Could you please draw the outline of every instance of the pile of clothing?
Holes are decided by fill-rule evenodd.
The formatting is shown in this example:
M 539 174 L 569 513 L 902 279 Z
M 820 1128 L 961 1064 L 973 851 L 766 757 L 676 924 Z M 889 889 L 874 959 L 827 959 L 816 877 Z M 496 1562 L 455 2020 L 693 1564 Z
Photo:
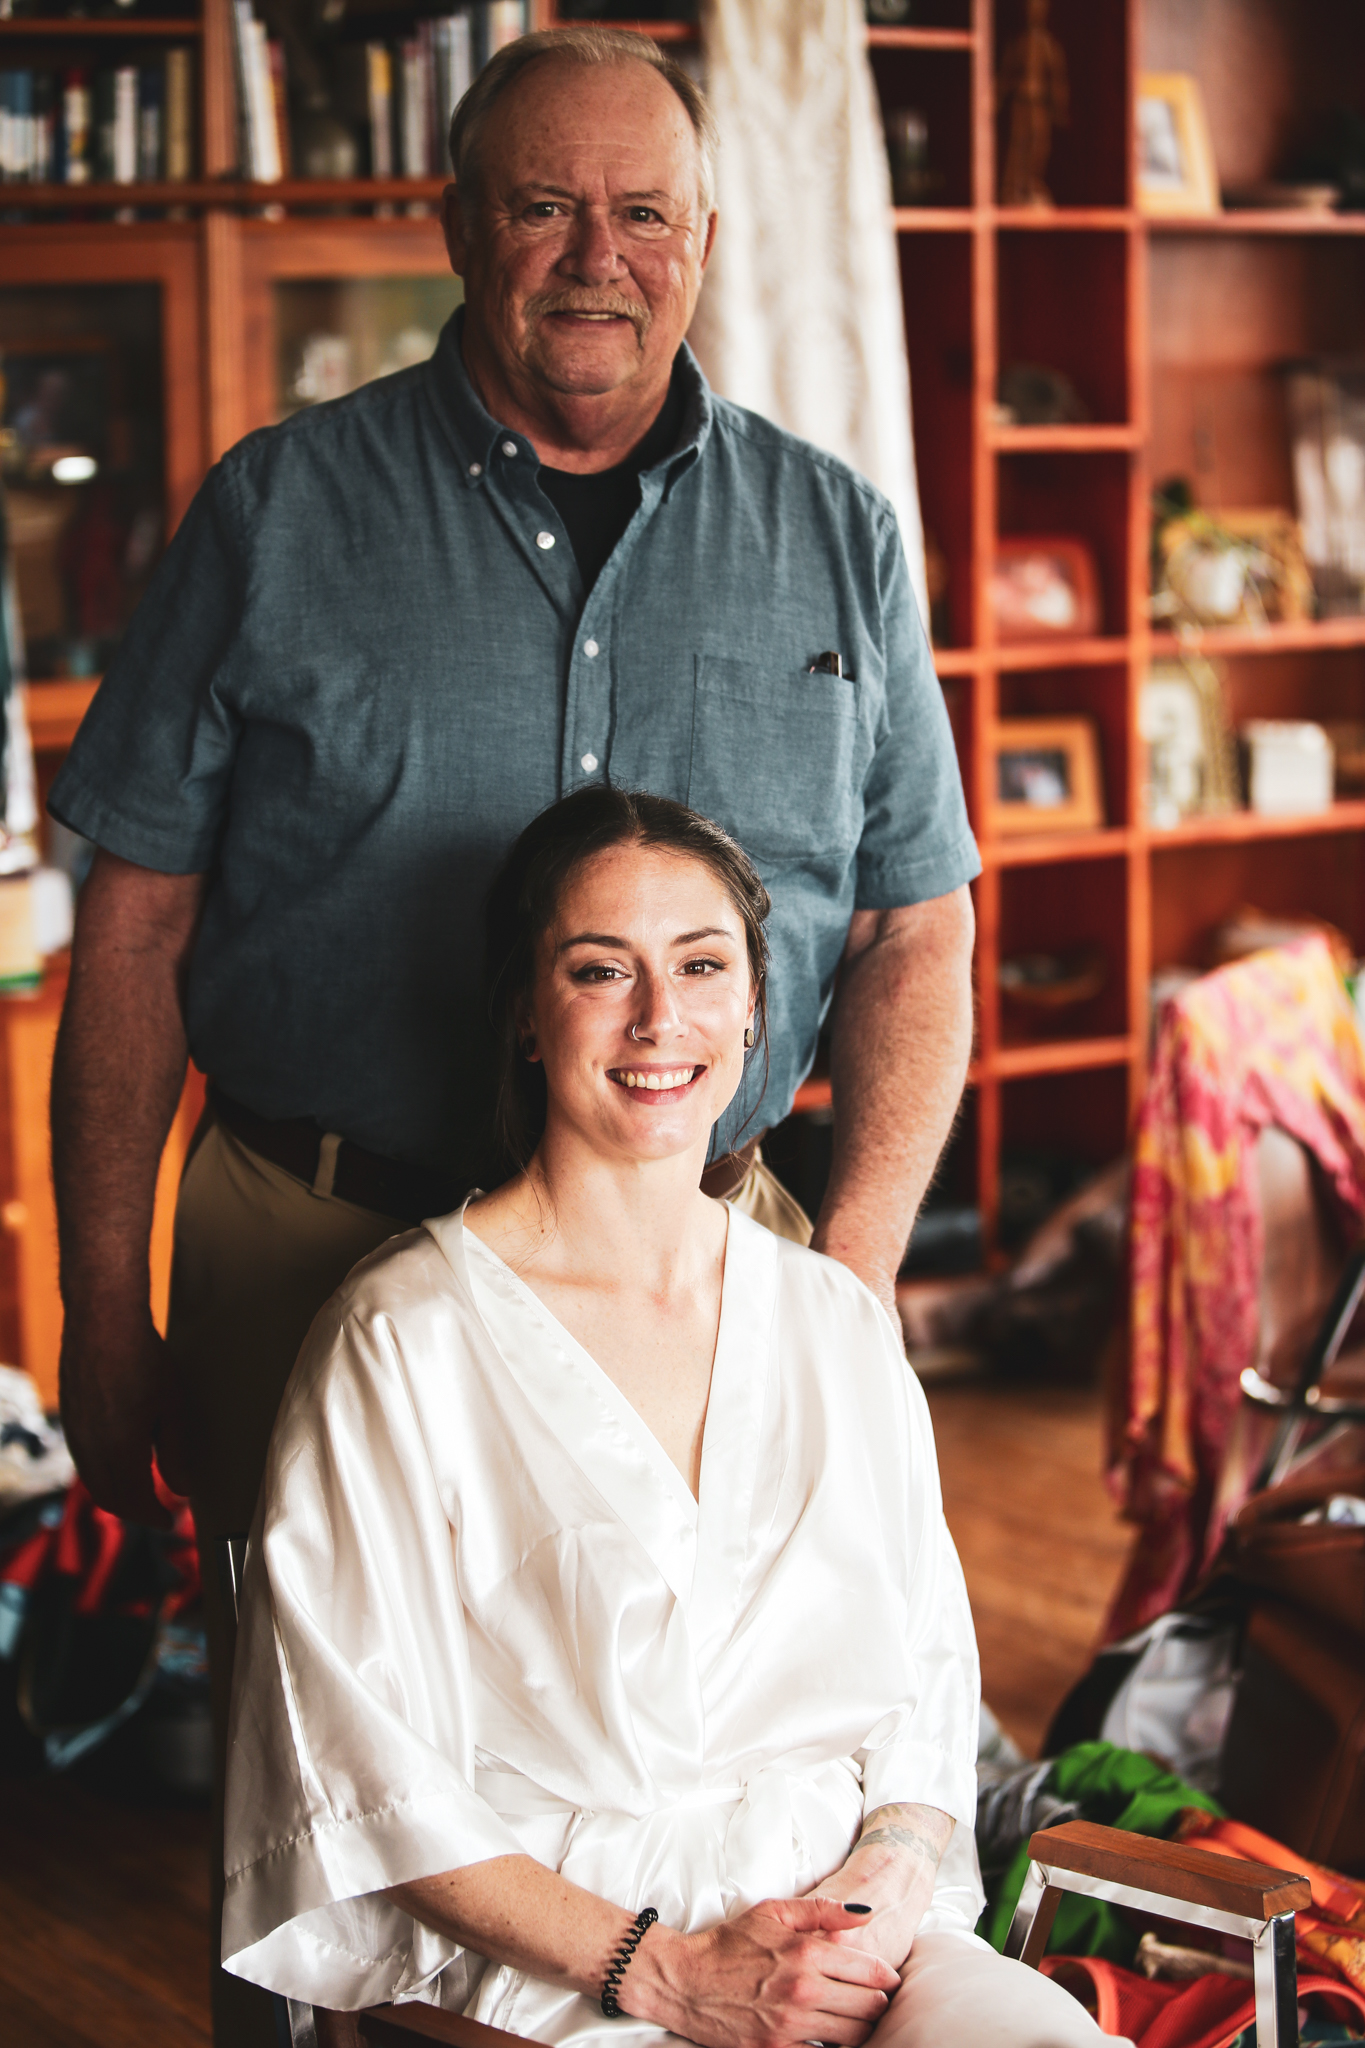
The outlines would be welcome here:
M 75 1473 L 58 1424 L 45 1418 L 32 1381 L 12 1367 L 0 1367 L 0 1727 L 6 1746 L 38 1749 L 50 1768 L 65 1769 L 138 1717 L 141 1756 L 153 1776 L 175 1791 L 207 1792 L 211 1767 L 206 1650 L 199 1610 L 199 1563 L 189 1508 L 182 1505 L 170 1530 L 153 1532 L 99 1509 Z
M 984 1709 L 978 1775 L 977 1841 L 989 1901 L 977 1931 L 1001 1950 L 1028 1871 L 1030 1834 L 1076 1817 L 1150 1836 L 1196 1843 L 1205 1850 L 1307 1875 L 1313 1907 L 1295 1916 L 1303 2042 L 1350 2043 L 1365 2035 L 1365 1884 L 1313 1863 L 1288 1846 L 1226 1816 L 1215 1798 L 1146 1756 L 1101 1740 L 1079 1742 L 1043 1762 L 1027 1761 Z M 1254 1997 L 1245 1945 L 1185 1928 L 1147 1927 L 1129 1913 L 1095 1899 L 1063 1895 L 1042 1966 L 1087 2003 L 1105 2032 L 1127 2035 L 1144 2048 L 1254 2048 Z

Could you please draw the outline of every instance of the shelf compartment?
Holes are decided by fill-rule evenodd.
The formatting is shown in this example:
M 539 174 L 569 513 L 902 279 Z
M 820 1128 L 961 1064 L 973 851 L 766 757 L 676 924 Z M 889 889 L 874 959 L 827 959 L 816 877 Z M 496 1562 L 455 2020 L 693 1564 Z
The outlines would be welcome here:
M 1072 536 L 1084 540 L 1095 556 L 1102 595 L 1102 638 L 1124 635 L 1128 627 L 1129 583 L 1128 526 L 1130 506 L 1130 455 L 1125 452 L 1075 453 L 1031 452 L 1003 454 L 997 460 L 999 531 L 1003 538 Z M 1037 660 L 1022 664 L 1009 661 L 1008 666 L 1041 666 Z
M 31 740 L 35 753 L 65 752 L 70 746 L 98 687 L 98 679 L 60 679 L 30 683 L 27 690 L 26 711 Z
M 1365 860 L 1344 857 L 1337 830 L 1258 832 L 1255 836 L 1185 837 L 1184 827 L 1150 837 L 1152 927 L 1151 958 L 1154 968 L 1180 964 L 1204 968 L 1210 932 L 1243 906 L 1252 906 L 1272 917 L 1323 917 L 1345 931 L 1357 953 L 1365 951 Z M 1286 841 L 1298 837 L 1292 860 L 1286 857 Z
M 1129 1033 L 1127 914 L 1127 862 L 1113 858 L 1050 866 L 1019 866 L 1000 871 L 999 952 L 1001 960 L 1035 954 L 1066 955 L 1094 951 L 1104 956 L 1105 980 L 1096 994 L 1056 1012 L 1037 1011 L 1012 1002 L 1003 988 L 982 990 L 983 1000 L 998 999 L 1000 1038 L 992 1058 L 999 1072 L 1041 1072 L 1128 1055 L 1113 1050 Z M 1109 1048 L 1097 1057 L 1094 1047 Z M 1077 1045 L 1091 1050 L 1076 1054 Z
M 1124 1040 L 1088 1067 L 1006 1078 L 1000 1090 L 1002 1147 L 1007 1174 L 1030 1156 L 1044 1162 L 1051 1160 L 1068 1171 L 1073 1185 L 1121 1156 L 1127 1144 L 1130 1104 L 1131 1044 Z
M 1054 129 L 1045 180 L 1058 207 L 1093 206 L 1126 207 L 1129 197 L 1128 161 L 1130 132 L 1128 26 L 1125 7 L 1094 4 L 1094 0 L 1052 0 L 1047 27 L 1064 52 L 1069 78 L 1069 121 Z M 1004 52 L 1027 26 L 1027 0 L 1001 0 L 995 11 L 994 76 L 999 77 Z M 995 123 L 997 178 L 1006 161 L 1010 116 L 1003 108 Z
M 1365 244 L 1281 238 L 1154 241 L 1149 266 L 1150 340 L 1152 371 L 1150 474 L 1156 485 L 1175 475 L 1190 480 L 1199 505 L 1211 510 L 1295 504 L 1289 425 L 1281 365 L 1298 357 L 1356 352 L 1365 323 Z
M 1052 452 L 1077 454 L 1135 449 L 1142 445 L 1143 437 L 1139 428 L 1125 423 L 1077 423 L 1039 426 L 990 426 L 987 436 L 988 445 L 1000 453 Z
M 946 561 L 948 584 L 944 618 L 935 610 L 935 630 L 960 648 L 970 642 L 972 630 L 973 412 L 972 248 L 967 238 L 903 237 L 899 244 L 900 279 L 905 307 L 914 310 L 906 325 L 922 518 Z
M 897 109 L 915 109 L 927 123 L 927 158 L 929 169 L 941 180 L 929 207 L 896 208 L 896 225 L 915 224 L 919 214 L 953 215 L 953 224 L 969 225 L 972 198 L 971 171 L 971 64 L 967 56 L 970 40 L 964 43 L 928 44 L 918 41 L 876 46 L 873 68 L 874 80 L 884 121 Z
M 1001 372 L 1016 364 L 1043 366 L 1066 375 L 1090 415 L 1090 423 L 1047 427 L 998 427 L 991 431 L 995 445 L 1025 448 L 1130 448 L 1138 444 L 1130 414 L 1127 347 L 1129 240 L 1126 234 L 1022 234 L 1003 230 L 998 237 L 998 361 Z M 1076 305 L 1085 305 L 1085 319 L 1076 318 Z
M 999 678 L 999 716 L 1005 719 L 1054 718 L 1085 718 L 1093 724 L 1097 734 L 1106 831 L 1115 828 L 1120 834 L 1128 823 L 1129 757 L 1129 699 L 1127 662 L 1089 670 L 1066 669 L 1022 671 Z M 1065 838 L 1093 842 L 1106 834 L 1091 832 L 1046 834 L 1050 844 Z M 1036 865 L 1036 860 L 1002 863 L 1010 865 Z M 1010 843 L 1010 835 L 1001 835 L 996 845 Z

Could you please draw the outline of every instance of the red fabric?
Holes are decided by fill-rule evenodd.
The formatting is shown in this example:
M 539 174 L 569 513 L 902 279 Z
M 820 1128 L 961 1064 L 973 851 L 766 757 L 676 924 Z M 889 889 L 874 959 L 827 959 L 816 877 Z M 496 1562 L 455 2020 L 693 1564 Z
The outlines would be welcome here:
M 111 1584 L 128 1535 L 128 1524 L 97 1506 L 79 1478 L 69 1487 L 61 1520 L 52 1528 L 41 1528 L 0 1559 L 0 1581 L 32 1589 L 48 1571 L 61 1573 L 79 1583 L 73 1609 L 82 1616 L 97 1613 L 108 1604 Z M 167 1620 L 193 1604 L 200 1595 L 199 1563 L 193 1525 L 187 1502 L 179 1504 L 172 1529 L 161 1538 L 177 1581 L 161 1608 Z M 146 1614 L 152 1610 L 149 1598 L 120 1602 L 123 1612 Z
M 1173 1607 L 1207 1562 L 1221 1534 L 1210 1513 L 1240 1391 L 1240 1375 L 1257 1357 L 1262 1243 L 1254 1142 L 1272 1124 L 1299 1141 L 1318 1162 L 1353 1235 L 1365 1220 L 1365 1052 L 1350 1004 L 1325 940 L 1315 937 L 1257 955 L 1202 978 L 1163 1008 L 1153 1066 L 1136 1133 L 1130 1232 L 1130 1329 L 1110 1444 L 1110 1484 L 1141 1534 L 1106 1625 L 1105 1640 L 1117 1640 Z
M 1039 1968 L 1056 1979 L 1094 2009 L 1097 2026 L 1107 2035 L 1131 2038 L 1138 2048 L 1228 2048 L 1255 2019 L 1254 1986 L 1247 1980 L 1214 1972 L 1186 1984 L 1151 1981 L 1102 1958 L 1047 1956 Z M 1321 2002 L 1327 2016 L 1351 2023 L 1365 2020 L 1365 1996 L 1348 1984 L 1320 1975 L 1299 1976 L 1299 2001 Z

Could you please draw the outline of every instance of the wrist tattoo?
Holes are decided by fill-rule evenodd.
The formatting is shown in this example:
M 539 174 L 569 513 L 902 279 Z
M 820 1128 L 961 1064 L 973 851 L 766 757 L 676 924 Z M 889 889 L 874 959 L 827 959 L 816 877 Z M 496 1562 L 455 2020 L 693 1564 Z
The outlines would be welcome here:
M 875 1810 L 869 1818 L 876 1824 L 862 1834 L 855 1846 L 859 1848 L 875 1845 L 893 1846 L 908 1849 L 924 1859 L 932 1870 L 937 1870 L 941 1860 L 942 1846 L 929 1835 L 892 1818 L 895 1808 Z

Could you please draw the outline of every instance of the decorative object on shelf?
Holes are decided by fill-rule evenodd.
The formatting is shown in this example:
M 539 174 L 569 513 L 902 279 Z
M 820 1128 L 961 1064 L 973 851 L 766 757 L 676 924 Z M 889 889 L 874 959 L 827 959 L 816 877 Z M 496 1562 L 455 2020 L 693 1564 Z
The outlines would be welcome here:
M 1342 195 L 1340 186 L 1328 183 L 1289 183 L 1270 180 L 1224 189 L 1222 196 L 1224 205 L 1230 209 L 1280 210 L 1318 213 L 1336 210 Z
M 1153 575 L 1152 616 L 1176 628 L 1300 622 L 1314 616 L 1315 600 L 1298 520 L 1283 508 L 1204 512 L 1194 506 L 1188 486 L 1179 480 L 1153 495 Z
M 1102 948 L 1088 947 L 1061 954 L 1033 953 L 1000 960 L 997 979 L 1003 996 L 1017 1010 L 1028 1013 L 1038 1023 L 1092 999 L 1103 990 L 1107 979 L 1107 960 Z
M 1354 951 L 1348 936 L 1326 919 L 1304 914 L 1269 914 L 1252 905 L 1243 905 L 1207 934 L 1202 948 L 1205 970 L 1214 970 L 1259 952 L 1283 947 L 1308 937 L 1321 937 L 1326 941 L 1338 972 L 1345 976 L 1354 969 Z
M 1311 815 L 1330 810 L 1333 800 L 1333 754 L 1330 740 L 1322 725 L 1309 721 L 1253 720 L 1240 727 L 1239 737 L 1247 757 L 1246 779 L 1249 809 L 1264 815 Z
M 1334 786 L 1337 796 L 1358 797 L 1365 793 L 1365 723 L 1355 722 L 1325 721 L 1324 726 L 1332 745 L 1334 757 Z
M 1027 27 L 1004 50 L 997 87 L 997 107 L 1009 119 L 999 202 L 1004 206 L 1051 207 L 1054 202 L 1044 177 L 1050 155 L 1054 128 L 1068 126 L 1070 114 L 1068 70 L 1064 51 L 1047 26 L 1049 0 L 1027 0 Z
M 1235 750 L 1220 677 L 1212 664 L 1188 649 L 1181 658 L 1153 663 L 1140 689 L 1138 718 L 1139 736 L 1145 745 L 1144 812 L 1148 825 L 1167 830 L 1189 815 L 1226 815 L 1239 808 L 1240 796 Z
M 1004 536 L 998 538 L 989 595 L 998 639 L 1007 644 L 1091 636 L 1099 631 L 1101 622 L 1098 577 L 1093 553 L 1086 543 L 1074 537 Z
M 935 193 L 942 190 L 943 175 L 929 166 L 928 125 L 925 115 L 916 108 L 897 108 L 886 113 L 885 122 L 893 201 L 898 206 L 913 207 L 928 204 Z
M 910 22 L 913 14 L 913 0 L 865 0 L 865 13 L 867 21 L 874 25 L 902 25 Z
M 1037 718 L 1000 719 L 995 725 L 993 789 L 988 815 L 989 829 L 999 834 L 1098 829 L 1104 824 L 1097 732 L 1092 721 L 1085 718 Z
M 1304 553 L 1323 616 L 1355 615 L 1365 611 L 1365 357 L 1304 359 L 1287 367 L 1286 384 L 1296 501 L 1302 529 Z
M 1012 363 L 1002 369 L 998 380 L 995 423 L 1001 427 L 1084 423 L 1090 419 L 1090 412 L 1066 373 L 1046 366 L 1026 363 Z
M 1221 211 L 1219 183 L 1202 93 L 1197 79 L 1187 73 L 1147 73 L 1139 79 L 1137 103 L 1138 153 L 1137 192 L 1139 209 L 1152 216 L 1209 215 Z

